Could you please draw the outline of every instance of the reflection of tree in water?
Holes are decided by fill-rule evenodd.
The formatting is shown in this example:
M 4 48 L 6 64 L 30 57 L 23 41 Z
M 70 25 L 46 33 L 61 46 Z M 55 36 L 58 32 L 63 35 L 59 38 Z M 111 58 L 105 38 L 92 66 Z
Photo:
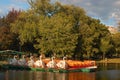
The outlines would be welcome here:
M 32 72 L 30 70 L 29 74 L 29 78 L 25 79 L 25 80 L 29 79 L 30 80 L 95 80 L 95 72 L 89 73 L 78 72 L 72 73 L 60 73 L 46 72 L 36 72 L 38 71 Z
M 25 71 L 18 71 L 12 70 L 14 71 L 6 71 L 5 78 L 5 80 L 28 80 L 28 79 L 30 80 L 32 79 L 29 79 L 29 75 L 25 75 L 29 73 Z M 0 80 L 2 80 L 1 77 Z
M 101 63 L 97 64 L 99 67 L 99 71 L 104 70 L 120 70 L 120 64 L 118 63 Z
M 96 72 L 87 73 L 83 72 L 77 72 L 71 73 L 73 72 L 69 73 L 58 73 L 48 72 L 32 71 L 23 71 L 9 70 L 4 73 L 2 73 L 2 76 L 0 73 L 0 80 L 120 80 L 120 75 L 119 77 L 120 73 L 120 64 L 98 64 L 96 65 L 100 65 L 99 66 Z
M 96 73 L 95 72 L 89 73 L 80 72 L 68 73 L 60 73 L 46 72 L 32 71 L 8 71 L 8 73 L 6 73 L 6 74 L 5 78 L 6 76 L 5 80 L 95 80 L 96 79 L 95 75 Z
M 31 71 L 29 71 L 28 75 L 28 79 L 31 80 L 35 79 L 34 78 L 33 72 Z
M 29 74 L 29 78 L 27 79 L 32 80 L 68 80 L 68 73 L 60 73 L 46 72 L 39 72 L 35 71 L 35 72 L 30 71 Z
M 33 79 L 31 78 L 33 80 L 47 80 L 46 77 L 46 72 L 42 72 L 36 71 L 34 73 Z
M 56 73 L 56 79 L 54 80 L 68 80 L 68 73 Z
M 54 73 L 48 72 L 46 75 L 46 79 L 44 77 L 44 80 L 91 80 L 95 80 L 95 73 L 94 72 L 92 73 L 85 73 L 81 72 L 77 73 L 79 72 L 71 73 Z M 44 74 L 44 76 L 45 76 L 45 75 Z M 41 78 L 41 80 L 42 80 L 42 79 Z
M 47 72 L 46 75 L 42 75 L 44 76 L 44 79 L 39 79 L 42 80 L 69 80 L 67 78 L 67 74 L 65 73 L 57 73 Z
M 48 78 L 45 80 L 54 80 L 55 77 L 55 73 L 48 72 L 46 76 Z

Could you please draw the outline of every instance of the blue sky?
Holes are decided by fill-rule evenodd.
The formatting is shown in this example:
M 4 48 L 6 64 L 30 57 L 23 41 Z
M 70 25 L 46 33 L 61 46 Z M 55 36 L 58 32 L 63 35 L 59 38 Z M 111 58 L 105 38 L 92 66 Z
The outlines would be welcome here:
M 0 0 L 0 16 L 6 15 L 11 9 L 12 11 L 12 7 L 13 8 L 17 10 L 22 9 L 20 10 L 25 10 L 29 8 L 29 6 L 27 2 L 27 0 Z
M 54 1 L 59 1 L 63 4 L 70 4 L 82 7 L 86 11 L 87 15 L 88 15 L 94 18 L 100 19 L 103 24 L 110 26 L 117 26 L 117 22 L 120 21 L 120 0 L 51 0 Z M 27 0 L 0 0 L 0 16 L 6 15 L 8 12 L 9 11 L 13 8 L 19 10 L 19 9 L 26 10 L 30 7 L 29 6 L 27 2 Z

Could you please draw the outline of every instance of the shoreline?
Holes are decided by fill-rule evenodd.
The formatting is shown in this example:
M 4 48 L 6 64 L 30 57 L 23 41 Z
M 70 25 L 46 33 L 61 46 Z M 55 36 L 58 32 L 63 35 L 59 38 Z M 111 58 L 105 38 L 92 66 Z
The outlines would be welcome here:
M 106 58 L 108 59 L 96 61 L 96 63 L 120 63 L 120 58 Z
M 108 58 L 104 60 L 95 60 L 97 64 L 98 63 L 120 63 L 120 58 Z M 7 64 L 9 63 L 5 61 L 0 61 L 0 65 Z

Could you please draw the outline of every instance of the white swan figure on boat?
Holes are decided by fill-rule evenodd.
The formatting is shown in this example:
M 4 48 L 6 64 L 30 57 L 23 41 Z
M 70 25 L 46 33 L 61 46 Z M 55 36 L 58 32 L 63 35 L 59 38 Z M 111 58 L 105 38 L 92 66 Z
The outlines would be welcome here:
M 27 64 L 29 67 L 33 67 L 34 65 L 33 55 L 32 57 L 31 55 L 29 62 L 28 60 Z
M 18 65 L 23 66 L 27 65 L 26 58 L 25 60 L 25 55 L 23 55 L 21 59 L 18 61 Z
M 52 60 L 48 62 L 46 66 L 49 68 L 56 68 L 57 66 L 56 67 L 56 62 L 54 60 L 55 57 L 52 57 Z
M 39 59 L 40 60 L 38 60 L 34 63 L 35 67 L 39 67 L 44 68 L 45 66 L 45 64 L 42 60 L 42 56 L 40 56 Z
M 59 68 L 66 69 L 68 68 L 68 65 L 66 61 L 65 62 L 66 57 L 63 57 L 63 60 L 62 60 L 57 63 L 57 67 Z
M 16 59 L 17 57 L 15 54 L 14 58 L 9 61 L 9 64 L 16 65 L 18 64 L 18 60 Z

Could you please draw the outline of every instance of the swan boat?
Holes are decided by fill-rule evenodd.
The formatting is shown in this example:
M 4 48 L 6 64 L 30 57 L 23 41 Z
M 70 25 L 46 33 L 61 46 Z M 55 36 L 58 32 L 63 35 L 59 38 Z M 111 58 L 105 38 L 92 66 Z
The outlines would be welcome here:
M 54 67 L 47 67 L 47 66 L 50 61 L 51 60 L 46 59 L 42 61 L 44 62 L 46 66 L 44 67 L 36 67 L 35 65 L 31 66 L 25 65 L 21 65 L 15 64 L 17 65 L 10 64 L 2 65 L 2 69 L 5 70 L 23 70 L 34 71 L 49 72 L 57 72 L 61 73 L 76 72 L 92 72 L 96 71 L 97 67 L 96 62 L 92 60 L 80 61 L 70 60 L 54 60 L 55 63 L 56 61 L 56 66 Z M 61 62 L 59 61 L 63 61 L 66 62 L 65 66 L 67 63 L 67 67 L 63 68 L 62 66 L 62 68 L 57 66 L 57 63 Z

